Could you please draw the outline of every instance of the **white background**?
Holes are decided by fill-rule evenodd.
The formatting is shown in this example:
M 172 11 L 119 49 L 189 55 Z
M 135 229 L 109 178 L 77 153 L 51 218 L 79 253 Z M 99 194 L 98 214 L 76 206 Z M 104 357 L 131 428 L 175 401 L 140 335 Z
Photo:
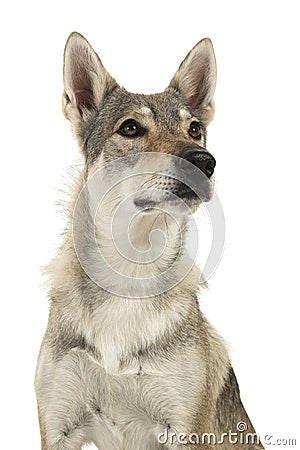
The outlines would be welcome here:
M 1 303 L 1 428 L 1 449 L 39 449 L 39 435 L 33 384 L 34 370 L 39 347 L 47 321 L 48 303 L 40 268 L 53 255 L 63 221 L 56 203 L 63 195 L 59 190 L 64 186 L 67 167 L 79 157 L 69 126 L 61 114 L 62 70 L 62 52 L 68 34 L 75 29 L 85 35 L 98 52 L 105 66 L 116 79 L 129 90 L 147 93 L 161 91 L 166 87 L 182 59 L 197 41 L 206 36 L 212 38 L 218 63 L 218 78 L 215 120 L 209 128 L 208 148 L 217 159 L 217 190 L 225 212 L 227 238 L 224 256 L 217 271 L 210 280 L 210 289 L 202 298 L 201 307 L 229 344 L 244 403 L 258 432 L 280 438 L 296 438 L 299 428 L 298 385 L 299 333 L 299 181 L 300 177 L 299 136 L 299 15 L 296 1 L 184 1 L 172 2 L 154 1 L 87 1 L 41 2 L 31 0 L 6 3 L 1 12 L 1 213 L 1 258 L 2 262 Z

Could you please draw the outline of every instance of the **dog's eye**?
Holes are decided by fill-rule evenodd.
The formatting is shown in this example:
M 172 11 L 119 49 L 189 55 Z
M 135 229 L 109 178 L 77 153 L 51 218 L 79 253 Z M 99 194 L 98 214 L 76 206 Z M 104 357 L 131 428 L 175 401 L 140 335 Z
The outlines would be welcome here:
M 132 138 L 136 137 L 141 136 L 145 134 L 145 130 L 138 122 L 133 119 L 128 119 L 121 125 L 118 131 L 119 134 L 126 137 Z
M 190 124 L 189 133 L 189 134 L 193 139 L 200 140 L 202 136 L 202 132 L 201 127 L 199 123 L 195 121 L 194 121 Z

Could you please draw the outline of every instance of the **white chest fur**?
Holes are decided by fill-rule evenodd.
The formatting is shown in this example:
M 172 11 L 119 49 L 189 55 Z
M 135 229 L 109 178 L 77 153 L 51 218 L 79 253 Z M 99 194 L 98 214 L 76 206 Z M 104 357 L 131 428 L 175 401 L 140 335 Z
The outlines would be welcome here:
M 187 313 L 185 306 L 175 301 L 168 305 L 168 307 L 159 309 L 154 307 L 152 299 L 126 299 L 113 296 L 100 306 L 85 320 L 81 322 L 82 329 L 81 333 L 86 337 L 87 341 L 95 347 L 101 356 L 101 365 L 109 374 L 115 374 L 120 372 L 120 361 L 125 359 L 132 354 L 152 343 L 167 331 L 172 329 L 177 326 L 185 317 Z M 138 367 L 132 367 L 129 369 L 133 373 L 138 371 Z

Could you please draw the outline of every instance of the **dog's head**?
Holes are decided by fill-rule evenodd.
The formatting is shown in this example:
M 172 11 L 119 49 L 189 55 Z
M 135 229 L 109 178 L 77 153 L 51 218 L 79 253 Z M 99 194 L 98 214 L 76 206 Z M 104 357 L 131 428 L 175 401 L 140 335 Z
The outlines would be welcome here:
M 132 157 L 135 164 L 143 171 L 141 178 L 135 177 L 135 185 L 131 184 L 131 189 L 139 192 L 134 201 L 136 207 L 148 211 L 153 208 L 169 202 L 176 206 L 177 199 L 185 202 L 193 211 L 203 201 L 210 200 L 212 193 L 212 179 L 215 166 L 215 159 L 206 149 L 206 127 L 214 117 L 214 105 L 213 98 L 216 81 L 216 66 L 213 48 L 210 39 L 203 39 L 194 47 L 181 64 L 166 90 L 162 93 L 151 95 L 132 94 L 120 87 L 104 68 L 99 58 L 85 38 L 77 33 L 72 33 L 66 44 L 64 56 L 64 83 L 63 106 L 64 114 L 71 122 L 85 159 L 87 174 L 93 174 L 98 169 L 114 161 L 127 161 L 126 158 Z M 142 157 L 151 154 L 152 159 Z

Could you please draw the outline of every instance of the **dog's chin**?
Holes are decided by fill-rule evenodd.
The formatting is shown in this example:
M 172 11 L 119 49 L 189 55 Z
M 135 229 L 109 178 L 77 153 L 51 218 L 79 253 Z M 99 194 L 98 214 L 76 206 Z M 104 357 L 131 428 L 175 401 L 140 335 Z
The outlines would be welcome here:
M 185 187 L 179 190 L 173 192 L 165 191 L 160 191 L 163 193 L 157 198 L 149 197 L 144 193 L 141 195 L 137 195 L 134 201 L 135 207 L 144 214 L 152 214 L 158 211 L 165 212 L 176 213 L 180 215 L 186 215 L 194 213 L 199 207 L 201 203 L 211 201 L 213 194 L 213 189 L 209 186 L 205 186 L 198 195 L 192 189 Z

